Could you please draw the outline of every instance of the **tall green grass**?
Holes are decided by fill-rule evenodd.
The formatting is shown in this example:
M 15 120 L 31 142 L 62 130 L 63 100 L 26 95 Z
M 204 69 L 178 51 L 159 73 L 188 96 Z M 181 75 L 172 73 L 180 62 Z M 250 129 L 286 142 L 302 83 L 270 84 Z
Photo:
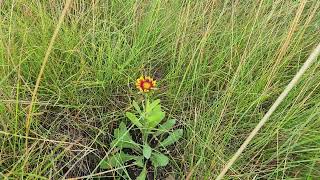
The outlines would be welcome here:
M 185 128 L 184 139 L 171 150 L 171 166 L 164 171 L 178 179 L 182 179 L 189 176 L 193 179 L 214 179 L 227 161 L 239 147 L 297 71 L 315 45 L 320 42 L 319 29 L 320 24 L 319 1 L 311 0 L 306 2 L 281 0 L 275 1 L 213 1 L 209 0 L 189 1 L 158 1 L 76 0 L 71 6 L 57 37 L 38 90 L 29 136 L 28 152 L 25 147 L 25 121 L 37 77 L 50 40 L 64 5 L 63 1 L 12 0 L 2 1 L 0 8 L 0 177 L 12 179 L 58 179 L 70 177 L 94 177 L 101 173 L 97 165 L 108 151 L 113 130 L 124 117 L 123 113 L 130 105 L 132 99 L 142 100 L 134 86 L 134 81 L 142 74 L 153 75 L 159 82 L 159 88 L 154 95 L 161 99 L 169 116 L 177 119 L 180 125 Z M 319 60 L 311 68 L 270 119 L 228 173 L 226 179 L 269 179 L 312 178 L 316 179 L 320 177 L 320 92 Z M 302 11 L 299 15 L 299 6 Z

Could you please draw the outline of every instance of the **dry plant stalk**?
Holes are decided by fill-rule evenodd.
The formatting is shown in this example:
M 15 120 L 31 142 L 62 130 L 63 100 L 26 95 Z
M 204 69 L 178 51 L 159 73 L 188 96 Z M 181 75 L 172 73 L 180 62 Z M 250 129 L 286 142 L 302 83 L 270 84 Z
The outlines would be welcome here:
M 217 180 L 221 180 L 230 167 L 231 167 L 247 146 L 254 137 L 266 122 L 272 114 L 280 104 L 286 97 L 288 94 L 292 89 L 299 81 L 306 71 L 316 60 L 320 53 L 320 42 L 310 55 L 306 61 L 283 91 L 268 111 L 252 131 L 249 136 L 248 136 L 244 142 L 233 156 L 228 162 L 216 179 Z
M 26 154 L 28 154 L 28 139 L 33 110 L 33 106 L 35 102 L 37 94 L 38 89 L 41 81 L 42 75 L 44 74 L 44 70 L 49 58 L 49 56 L 52 50 L 53 46 L 54 43 L 57 37 L 59 31 L 63 22 L 65 16 L 69 8 L 72 1 L 73 0 L 66 0 L 66 2 L 63 10 L 60 16 L 57 24 L 51 39 L 41 66 L 41 68 L 38 75 L 34 90 L 33 89 L 31 101 L 29 107 L 28 113 L 26 117 L 25 126 L 26 129 L 25 132 L 26 141 L 25 142 Z

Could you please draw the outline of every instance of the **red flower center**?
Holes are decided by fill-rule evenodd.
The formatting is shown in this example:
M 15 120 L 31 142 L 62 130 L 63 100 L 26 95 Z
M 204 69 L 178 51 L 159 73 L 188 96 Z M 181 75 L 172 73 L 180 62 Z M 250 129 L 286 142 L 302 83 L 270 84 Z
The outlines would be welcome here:
M 152 87 L 152 83 L 148 81 L 142 81 L 140 87 L 143 89 L 150 89 Z

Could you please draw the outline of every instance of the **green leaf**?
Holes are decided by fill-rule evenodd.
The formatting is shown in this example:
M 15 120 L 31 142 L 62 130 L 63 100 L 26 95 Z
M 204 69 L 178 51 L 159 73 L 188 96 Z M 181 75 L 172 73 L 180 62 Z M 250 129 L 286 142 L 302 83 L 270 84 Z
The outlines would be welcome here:
M 148 98 L 146 99 L 145 112 L 149 112 L 151 110 L 150 107 L 150 102 Z
M 158 99 L 154 101 L 150 104 L 149 109 L 150 111 L 154 109 L 154 108 L 160 104 L 160 99 Z
M 179 140 L 182 136 L 183 134 L 183 130 L 181 129 L 176 129 L 178 130 L 174 130 L 171 134 L 170 132 L 169 136 L 160 143 L 161 145 L 161 146 L 165 147 L 173 144 Z
M 152 151 L 152 149 L 147 143 L 143 145 L 143 156 L 147 159 L 149 159 L 151 155 Z
M 144 157 L 143 156 L 139 156 L 136 160 L 135 162 L 138 167 L 144 167 Z
M 104 169 L 108 169 L 113 168 L 120 167 L 126 162 L 135 159 L 139 158 L 136 156 L 128 155 L 121 151 L 120 153 L 117 153 L 111 156 L 110 156 L 103 160 L 102 161 L 100 164 L 100 168 Z
M 126 112 L 126 115 L 131 122 L 138 127 L 142 127 L 142 125 L 139 121 L 139 120 L 134 114 L 130 112 Z
M 169 162 L 169 158 L 165 155 L 161 153 L 152 153 L 151 158 L 150 158 L 153 165 L 153 166 L 157 167 L 166 166 Z
M 147 128 L 153 128 L 157 126 L 163 119 L 165 116 L 165 111 L 164 113 L 161 109 L 161 107 L 162 106 L 158 105 L 146 116 L 147 122 Z
M 137 176 L 136 180 L 145 180 L 146 179 L 147 171 L 146 167 L 145 165 L 142 171 L 138 177 Z
M 139 146 L 133 141 L 131 135 L 130 136 L 128 129 L 127 131 L 126 125 L 122 122 L 121 122 L 118 128 L 114 130 L 115 141 L 114 139 L 111 143 L 111 146 L 115 146 L 121 148 L 129 148 L 137 150 L 139 150 Z
M 132 100 L 134 101 L 132 103 L 137 112 L 139 112 L 141 115 L 142 112 L 139 105 L 138 105 L 136 101 Z
M 147 113 L 151 111 L 157 106 L 160 104 L 160 99 L 158 99 L 154 101 L 150 103 L 150 102 L 148 99 L 146 102 L 146 109 L 145 109 Z
M 154 135 L 157 136 L 163 133 L 167 132 L 175 125 L 176 121 L 175 119 L 171 119 L 169 120 L 168 120 L 164 123 L 160 125 L 158 129 L 155 133 Z

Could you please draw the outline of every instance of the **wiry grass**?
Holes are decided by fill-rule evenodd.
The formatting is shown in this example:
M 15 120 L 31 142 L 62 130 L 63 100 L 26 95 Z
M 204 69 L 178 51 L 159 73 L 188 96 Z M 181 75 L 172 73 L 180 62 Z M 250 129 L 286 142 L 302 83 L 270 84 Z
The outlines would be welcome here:
M 313 48 L 320 41 L 319 30 L 320 23 L 319 2 L 315 0 L 307 1 L 219 1 L 202 0 L 198 1 L 89 1 L 81 0 L 73 2 L 64 20 L 46 65 L 34 105 L 28 143 L 28 152 L 25 151 L 25 121 L 41 65 L 64 5 L 61 1 L 36 1 L 16 0 L 2 2 L 0 6 L 0 139 L 0 177 L 12 179 L 56 179 L 85 176 L 86 178 L 110 175 L 99 170 L 98 164 L 110 149 L 109 145 L 114 127 L 124 118 L 123 112 L 130 107 L 130 99 L 142 100 L 133 87 L 134 80 L 142 74 L 150 74 L 159 80 L 159 90 L 155 93 L 162 101 L 169 116 L 176 118 L 185 129 L 184 139 L 171 152 L 172 167 L 167 169 L 167 174 L 172 174 L 179 180 L 188 176 L 192 179 L 214 179 L 228 160 L 238 148 L 301 66 Z M 293 90 L 235 163 L 227 174 L 229 179 L 270 179 L 320 177 L 320 137 L 319 133 L 320 123 L 320 87 L 319 60 L 307 72 L 300 83 Z

